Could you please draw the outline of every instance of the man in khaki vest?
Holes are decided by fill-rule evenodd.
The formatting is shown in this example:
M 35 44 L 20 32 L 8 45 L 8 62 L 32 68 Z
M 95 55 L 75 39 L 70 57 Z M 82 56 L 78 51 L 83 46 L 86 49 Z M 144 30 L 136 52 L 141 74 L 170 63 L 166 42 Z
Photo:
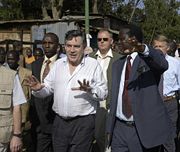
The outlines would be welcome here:
M 22 146 L 22 142 L 21 135 L 22 137 L 21 130 L 21 109 L 20 105 L 26 102 L 26 100 L 18 77 L 15 71 L 12 70 L 0 64 L 0 121 L 0 152 L 7 152 L 7 150 L 10 143 L 10 148 L 11 152 L 16 152 L 21 150 Z
M 28 69 L 23 67 L 18 64 L 19 60 L 19 55 L 17 51 L 12 50 L 8 52 L 7 53 L 7 62 L 9 67 L 13 70 L 17 71 L 20 81 L 25 97 L 28 102 L 21 105 L 22 115 L 22 121 L 23 137 L 23 141 L 25 141 L 27 140 L 28 142 L 29 143 L 25 142 L 25 143 L 23 142 L 23 149 L 29 149 L 31 147 L 30 142 L 31 140 L 29 136 L 30 127 L 29 116 L 29 102 L 31 98 L 31 91 L 29 87 L 25 85 L 25 81 L 24 81 L 26 77 L 32 75 L 32 72 Z

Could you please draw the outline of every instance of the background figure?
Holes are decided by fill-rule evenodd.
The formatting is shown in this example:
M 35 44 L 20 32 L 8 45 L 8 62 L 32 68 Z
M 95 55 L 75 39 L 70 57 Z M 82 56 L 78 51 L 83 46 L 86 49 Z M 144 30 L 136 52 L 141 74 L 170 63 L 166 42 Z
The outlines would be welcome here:
M 54 119 L 55 115 L 52 109 L 53 100 L 53 95 L 51 95 L 45 98 L 38 98 L 34 96 L 32 98 L 32 104 L 30 110 L 30 114 L 32 125 L 32 135 L 34 140 L 34 144 L 38 143 L 37 144 L 37 152 L 51 152 L 53 151 L 52 144 L 52 126 Z M 57 35 L 53 33 L 46 33 L 43 38 L 42 43 L 42 47 L 45 54 L 44 58 L 40 58 L 34 62 L 32 64 L 32 74 L 42 83 L 45 77 L 44 73 L 45 74 L 48 75 L 46 66 L 47 68 L 48 66 L 49 70 L 54 66 L 54 63 L 59 57 L 57 53 L 58 46 L 59 42 L 59 39 Z
M 172 129 L 171 122 L 159 92 L 158 89 L 158 85 L 161 75 L 164 71 L 168 69 L 168 64 L 162 52 L 156 50 L 144 44 L 142 44 L 143 40 L 143 34 L 140 28 L 134 25 L 128 25 L 120 29 L 119 36 L 119 42 L 118 46 L 121 52 L 125 55 L 113 63 L 112 70 L 112 92 L 111 90 L 112 99 L 110 103 L 110 111 L 107 124 L 107 131 L 109 135 L 109 143 L 111 147 L 112 152 L 158 152 L 161 144 L 165 143 L 172 135 Z
M 24 56 L 23 52 L 24 54 L 23 50 L 23 46 L 22 42 L 18 41 L 15 41 L 13 44 L 13 50 L 17 51 L 19 53 L 19 57 L 20 59 L 18 64 L 23 67 L 25 67 L 25 60 Z
M 42 49 L 40 48 L 35 48 L 33 53 L 35 60 L 39 60 L 37 59 L 42 58 L 44 57 L 44 53 Z
M 179 69 L 180 65 L 180 61 L 173 57 L 167 54 L 169 50 L 172 46 L 172 43 L 169 43 L 169 40 L 163 35 L 158 35 L 154 38 L 153 43 L 154 48 L 159 50 L 162 51 L 165 57 L 168 62 L 168 70 L 164 72 L 162 77 L 163 81 L 163 100 L 166 107 L 169 115 L 171 119 L 173 125 L 174 133 L 178 132 L 177 131 L 177 127 L 178 111 L 178 105 L 177 96 L 176 96 L 180 89 L 180 71 Z M 174 138 L 172 138 L 164 144 L 164 152 L 174 152 L 176 151 L 175 142 Z
M 56 114 L 53 126 L 53 147 L 55 152 L 65 152 L 69 151 L 74 152 L 89 152 L 92 144 L 94 134 L 95 120 L 95 115 L 98 101 L 105 99 L 107 95 L 107 87 L 106 83 L 104 79 L 102 70 L 100 66 L 96 60 L 87 56 L 84 56 L 84 50 L 86 46 L 86 41 L 85 34 L 78 30 L 71 30 L 66 33 L 65 40 L 65 48 L 67 57 L 62 58 L 55 63 L 54 67 L 47 76 L 44 81 L 44 84 L 42 84 L 34 77 L 30 77 L 28 83 L 32 90 L 34 90 L 33 94 L 37 97 L 42 98 L 54 93 L 53 109 Z
M 111 82 L 112 78 L 111 73 L 112 67 L 112 63 L 120 57 L 120 54 L 116 53 L 117 52 L 112 51 L 111 46 L 113 42 L 113 36 L 111 32 L 110 32 L 106 29 L 101 29 L 98 33 L 97 37 L 98 51 L 94 52 L 90 54 L 90 57 L 96 58 L 97 60 L 100 64 L 103 70 L 103 73 L 106 80 L 108 84 L 108 93 L 112 92 L 111 91 Z M 107 99 L 103 101 L 101 101 L 97 108 L 95 126 L 95 138 L 96 142 L 93 146 L 93 151 L 96 152 L 104 152 L 106 147 L 107 141 L 105 134 L 106 135 L 105 127 L 106 129 L 106 122 L 107 112 L 109 108 L 109 101 L 111 100 L 111 96 L 109 94 L 107 98 Z
M 170 42 L 169 43 L 168 45 L 169 47 L 168 46 L 169 50 L 167 52 L 167 54 L 173 57 L 175 57 L 175 54 L 177 49 L 177 45 L 175 40 L 174 40 Z
M 25 85 L 25 78 L 32 75 L 32 72 L 29 70 L 23 67 L 18 64 L 19 60 L 19 53 L 16 51 L 12 50 L 7 52 L 7 63 L 9 67 L 13 70 L 17 71 L 17 73 L 19 77 L 22 88 L 27 101 L 28 102 L 21 105 L 22 115 L 22 130 L 23 138 L 23 151 L 33 151 L 32 148 L 32 140 L 30 136 L 30 131 L 31 125 L 29 119 L 29 105 L 31 97 L 31 91 L 29 87 Z
M 32 62 L 36 61 L 35 60 L 34 55 L 33 57 L 32 49 L 30 47 L 26 47 L 25 49 L 24 47 L 25 55 L 25 67 L 31 70 L 31 66 Z
M 20 105 L 26 102 L 26 101 L 17 73 L 16 75 L 16 71 L 12 70 L 7 67 L 3 66 L 1 66 L 2 61 L 0 64 L 0 100 L 0 147 L 0 151 L 2 152 L 6 152 L 8 148 L 9 147 L 10 147 L 10 151 L 13 152 L 21 151 L 22 147 L 22 141 L 21 122 L 21 115 L 22 117 L 21 111 L 21 107 Z
M 2 47 L 0 47 L 0 65 L 6 66 L 6 61 L 5 63 L 6 59 L 6 52 L 4 48 Z

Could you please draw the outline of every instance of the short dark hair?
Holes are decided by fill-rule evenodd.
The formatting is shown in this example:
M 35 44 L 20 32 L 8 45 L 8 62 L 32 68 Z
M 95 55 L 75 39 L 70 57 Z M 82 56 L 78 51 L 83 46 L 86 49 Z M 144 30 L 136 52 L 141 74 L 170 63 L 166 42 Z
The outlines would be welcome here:
M 57 43 L 59 43 L 59 38 L 55 33 L 49 32 L 50 33 L 46 33 L 43 38 L 43 41 L 45 37 L 49 37 L 53 38 L 53 40 Z
M 141 29 L 141 28 L 136 25 L 132 24 L 128 24 L 123 26 L 119 29 L 121 30 L 122 29 L 129 29 L 129 32 L 128 33 L 130 37 L 136 36 L 134 37 L 136 38 L 138 42 L 142 43 L 143 41 L 143 33 Z
M 67 32 L 65 36 L 65 44 L 67 40 L 71 40 L 75 37 L 82 37 L 84 47 L 85 45 L 86 47 L 86 38 L 85 33 L 79 30 L 71 30 Z

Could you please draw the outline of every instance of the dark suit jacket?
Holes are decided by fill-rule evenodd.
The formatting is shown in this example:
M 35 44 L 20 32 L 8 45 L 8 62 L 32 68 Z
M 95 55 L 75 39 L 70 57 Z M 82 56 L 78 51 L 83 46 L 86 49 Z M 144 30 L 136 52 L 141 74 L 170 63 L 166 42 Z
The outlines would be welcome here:
M 150 52 L 148 57 L 145 57 L 140 54 L 138 54 L 134 61 L 132 68 L 132 72 L 130 75 L 128 87 L 129 91 L 129 94 L 131 98 L 132 109 L 135 123 L 140 140 L 144 147 L 148 148 L 160 145 L 166 141 L 170 137 L 172 133 L 172 128 L 170 120 L 163 102 L 161 98 L 157 87 L 160 79 L 160 75 L 166 70 L 168 69 L 168 64 L 161 52 L 150 48 Z M 123 57 L 113 63 L 112 72 L 112 99 L 110 103 L 110 112 L 108 118 L 107 127 L 107 131 L 110 135 L 110 144 L 114 128 L 117 104 L 117 100 L 119 91 L 119 87 L 121 76 L 122 71 L 126 58 L 127 57 Z
M 32 96 L 31 111 L 30 116 L 32 117 L 31 119 L 33 126 L 37 127 L 36 130 L 39 131 L 46 133 L 51 133 L 52 131 L 52 125 L 54 120 L 55 114 L 52 109 L 52 105 L 54 100 L 53 97 L 53 95 L 51 95 L 47 97 L 42 99 L 43 98 L 39 98 Z M 40 82 L 40 74 L 44 58 L 41 58 L 32 63 L 32 73 Z
M 111 58 L 107 71 L 108 86 L 108 94 L 106 102 L 106 106 L 109 110 L 109 102 L 111 99 L 111 94 L 110 96 L 111 88 L 112 74 L 112 66 L 113 62 L 120 58 L 122 55 L 119 54 L 113 51 L 112 50 L 113 58 Z M 89 56 L 94 58 L 97 59 L 97 55 L 95 54 L 98 52 L 91 52 L 93 53 L 89 54 Z

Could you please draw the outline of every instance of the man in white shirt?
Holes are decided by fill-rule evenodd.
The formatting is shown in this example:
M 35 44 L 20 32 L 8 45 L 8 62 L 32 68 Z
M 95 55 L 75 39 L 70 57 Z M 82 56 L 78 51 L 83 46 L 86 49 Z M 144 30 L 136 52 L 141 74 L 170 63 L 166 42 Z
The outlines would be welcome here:
M 95 115 L 98 102 L 105 99 L 107 95 L 107 86 L 103 74 L 101 67 L 96 60 L 86 56 L 84 56 L 84 50 L 86 46 L 86 41 L 84 33 L 78 30 L 71 30 L 66 33 L 65 40 L 65 48 L 67 56 L 57 61 L 54 66 L 45 79 L 42 85 L 35 77 L 31 77 L 27 80 L 27 84 L 34 90 L 33 94 L 38 97 L 45 97 L 50 94 L 54 93 L 54 98 L 53 109 L 56 113 L 56 117 L 54 122 L 53 133 L 53 147 L 55 152 L 80 151 L 88 152 L 90 150 L 93 139 L 95 123 Z
M 167 54 L 170 48 L 169 42 L 168 38 L 163 35 L 158 35 L 154 38 L 153 43 L 154 48 L 158 49 L 158 50 L 162 51 L 165 56 L 166 60 L 167 60 L 169 65 L 168 70 L 163 73 L 163 90 L 162 88 L 163 99 L 169 115 L 172 121 L 174 131 L 176 134 L 177 128 L 178 110 L 178 102 L 176 97 L 176 93 L 180 90 L 180 71 L 179 69 L 180 65 L 180 61 L 173 57 Z M 164 152 L 175 152 L 176 150 L 175 143 L 174 139 L 172 139 L 165 144 L 164 145 Z

